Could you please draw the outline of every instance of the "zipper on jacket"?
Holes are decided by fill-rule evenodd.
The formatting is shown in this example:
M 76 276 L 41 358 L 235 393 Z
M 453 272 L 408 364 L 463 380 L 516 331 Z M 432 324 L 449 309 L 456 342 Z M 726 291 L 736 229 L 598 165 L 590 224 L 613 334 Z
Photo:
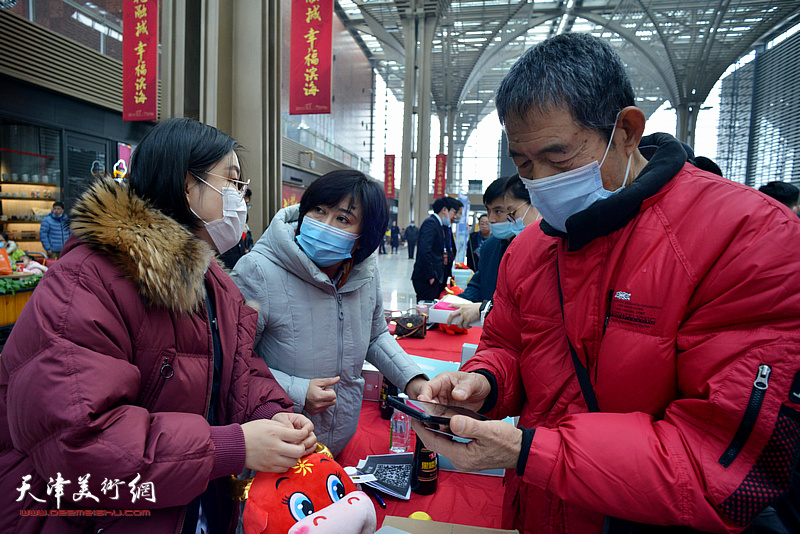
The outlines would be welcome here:
M 604 336 L 608 325 L 610 320 L 611 306 L 613 294 L 613 289 L 609 289 L 608 291 L 606 305 L 606 312 L 604 321 L 603 325 L 602 334 Z
M 337 302 L 339 323 L 338 324 L 338 358 L 337 362 L 341 383 L 341 375 L 343 367 L 343 340 L 344 328 L 343 324 L 344 318 L 342 299 L 341 295 L 337 289 L 334 289 Z M 331 438 L 336 426 L 336 414 L 339 403 L 335 404 L 331 422 Z M 336 392 L 336 385 L 334 385 L 334 389 Z
M 767 390 L 769 385 L 768 380 L 771 373 L 771 367 L 766 364 L 759 365 L 757 374 L 745 413 L 732 441 L 726 450 L 720 458 L 719 463 L 724 467 L 728 468 L 736 458 L 743 448 L 751 433 L 755 425 Z
M 174 375 L 174 369 L 170 362 L 169 358 L 164 357 L 162 361 L 158 379 L 156 384 L 143 407 L 149 411 L 155 403 L 166 380 L 171 379 Z

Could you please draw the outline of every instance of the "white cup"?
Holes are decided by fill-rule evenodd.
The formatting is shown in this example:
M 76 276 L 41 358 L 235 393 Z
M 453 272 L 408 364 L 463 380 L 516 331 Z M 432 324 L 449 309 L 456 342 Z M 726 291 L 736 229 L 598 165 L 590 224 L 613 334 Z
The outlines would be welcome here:
M 25 173 L 26 174 L 22 174 L 21 177 L 23 182 L 28 182 L 29 180 L 29 175 Z
M 19 180 L 18 175 L 17 173 L 12 173 L 11 176 L 11 181 L 13 181 L 15 182 Z
M 2 176 L 2 181 L 4 181 L 5 182 L 9 180 L 9 176 L 8 173 L 3 173 Z
M 14 197 L 19 197 L 19 194 L 16 192 L 15 192 L 11 195 Z
M 32 177 L 31 181 L 34 182 L 38 182 L 40 181 L 39 176 L 38 174 L 33 174 Z

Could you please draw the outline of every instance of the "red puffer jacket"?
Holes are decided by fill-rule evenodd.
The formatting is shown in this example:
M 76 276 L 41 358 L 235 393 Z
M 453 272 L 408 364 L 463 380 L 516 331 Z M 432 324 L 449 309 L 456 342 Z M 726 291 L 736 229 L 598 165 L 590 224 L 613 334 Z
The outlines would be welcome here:
M 507 472 L 504 527 L 527 533 L 600 533 L 605 515 L 648 524 L 683 525 L 710 532 L 739 532 L 759 511 L 786 489 L 793 459 L 800 450 L 800 395 L 792 396 L 800 386 L 800 218 L 755 190 L 689 166 L 680 144 L 663 133 L 642 141 L 658 148 L 636 181 L 622 192 L 567 220 L 568 238 L 544 222 L 518 235 L 504 256 L 495 297 L 476 356 L 466 364 L 465 370 L 486 370 L 496 379 L 497 401 L 489 415 L 496 418 L 520 414 L 520 426 L 535 430 L 530 447 L 523 452 L 520 472 Z M 567 335 L 588 371 L 601 412 L 588 413 L 568 348 Z M 559 302 L 558 271 L 563 291 L 565 320 Z
M 211 478 L 240 472 L 245 456 L 239 423 L 289 410 L 293 404 L 273 378 L 262 359 L 251 354 L 258 312 L 244 304 L 240 291 L 213 259 L 209 246 L 113 182 L 103 182 L 95 186 L 76 207 L 72 223 L 76 236 L 69 239 L 61 258 L 42 280 L 24 309 L 2 353 L 0 381 L 0 532 L 180 532 L 187 504 L 206 490 Z M 205 301 L 206 287 L 214 305 L 223 357 L 216 420 L 221 426 L 211 427 L 206 420 L 211 394 L 215 354 Z M 232 531 L 238 518 L 236 503 L 227 497 L 219 499 L 219 514 Z M 47 486 L 60 478 L 66 481 L 59 503 L 56 487 L 48 494 Z M 113 515 L 89 517 L 75 515 L 89 511 L 113 511 Z M 211 481 L 218 495 L 224 491 L 222 478 Z M 150 517 L 129 517 L 131 510 L 146 510 Z M 23 517 L 20 513 L 39 512 L 51 517 Z

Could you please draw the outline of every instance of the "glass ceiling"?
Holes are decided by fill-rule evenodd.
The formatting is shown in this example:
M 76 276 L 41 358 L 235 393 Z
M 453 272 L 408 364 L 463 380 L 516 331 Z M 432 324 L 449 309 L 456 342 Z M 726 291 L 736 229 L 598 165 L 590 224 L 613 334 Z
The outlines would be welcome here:
M 336 0 L 336 11 L 399 100 L 403 100 L 404 31 L 410 24 L 428 17 L 436 17 L 432 62 L 432 93 L 434 109 L 457 109 L 453 143 L 463 146 L 471 131 L 494 109 L 493 95 L 503 76 L 518 57 L 531 46 L 553 35 L 569 31 L 591 33 L 609 41 L 627 65 L 637 98 L 637 104 L 649 116 L 667 99 L 673 107 L 702 104 L 716 81 L 739 57 L 800 21 L 800 2 L 785 0 L 560 0 L 547 1 L 512 0 Z

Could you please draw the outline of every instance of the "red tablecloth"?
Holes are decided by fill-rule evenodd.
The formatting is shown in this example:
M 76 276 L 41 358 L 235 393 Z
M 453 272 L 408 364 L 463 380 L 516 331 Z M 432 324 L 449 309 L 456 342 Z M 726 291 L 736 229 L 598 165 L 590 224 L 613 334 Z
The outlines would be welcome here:
M 450 335 L 437 328 L 432 329 L 427 332 L 426 338 L 402 338 L 397 341 L 408 354 L 446 361 L 460 362 L 462 346 L 465 342 L 478 345 L 482 331 L 481 327 L 470 327 L 465 334 Z
M 381 526 L 386 515 L 408 517 L 413 511 L 425 511 L 435 521 L 492 528 L 501 528 L 501 510 L 503 489 L 501 477 L 473 474 L 440 471 L 436 493 L 428 496 L 423 496 L 412 493 L 410 500 L 406 501 L 383 495 L 388 508 L 384 509 L 375 503 L 379 526 Z M 363 401 L 358 429 L 350 444 L 337 456 L 337 461 L 343 466 L 354 466 L 368 455 L 389 453 L 389 421 L 380 418 L 379 403 L 372 401 Z

